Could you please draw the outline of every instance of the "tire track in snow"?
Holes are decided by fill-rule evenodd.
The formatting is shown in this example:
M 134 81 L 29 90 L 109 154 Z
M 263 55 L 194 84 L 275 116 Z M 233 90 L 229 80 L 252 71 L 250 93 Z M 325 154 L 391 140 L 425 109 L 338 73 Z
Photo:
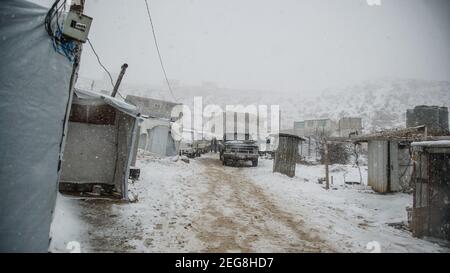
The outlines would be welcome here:
M 334 250 L 327 244 L 312 230 L 305 228 L 300 217 L 282 210 L 274 204 L 267 194 L 260 187 L 255 185 L 250 179 L 246 178 L 241 168 L 223 167 L 218 159 L 207 157 L 198 160 L 204 164 L 203 176 L 208 180 L 208 193 L 203 195 L 204 207 L 201 215 L 193 223 L 199 239 L 207 245 L 205 251 L 212 252 L 263 252 L 267 251 L 282 252 L 333 252 Z

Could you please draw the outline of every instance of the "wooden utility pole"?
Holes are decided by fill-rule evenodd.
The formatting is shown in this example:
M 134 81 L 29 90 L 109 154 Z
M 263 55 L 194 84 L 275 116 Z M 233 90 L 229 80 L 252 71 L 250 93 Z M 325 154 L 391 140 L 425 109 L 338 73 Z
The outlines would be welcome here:
M 73 88 L 77 79 L 82 50 L 82 42 L 78 41 L 74 41 L 76 48 L 75 57 L 73 67 L 72 75 L 70 85 L 70 93 L 73 93 Z M 83 13 L 85 0 L 72 0 L 72 3 L 70 7 L 70 11 L 74 11 L 79 13 Z
M 117 93 L 123 77 L 125 73 L 128 66 L 126 63 L 122 65 L 121 70 L 121 71 L 116 82 L 111 96 L 114 97 L 115 97 Z
M 324 157 L 325 169 L 326 189 L 328 190 L 330 186 L 329 175 L 329 152 L 328 141 L 325 140 L 324 147 Z
M 65 145 L 68 128 L 68 124 L 71 110 L 72 102 L 74 91 L 75 84 L 78 78 L 78 73 L 79 69 L 82 50 L 82 42 L 74 41 L 75 45 L 75 53 L 74 62 L 72 66 L 72 72 L 69 84 L 69 97 L 67 103 L 65 116 L 63 128 L 63 135 L 60 148 L 60 156 L 59 161 L 61 162 L 63 158 L 63 153 Z M 69 10 L 74 11 L 79 13 L 83 13 L 84 9 L 84 5 L 85 1 L 83 0 L 73 0 Z
M 308 136 L 308 155 L 310 158 L 311 154 L 311 136 Z
M 77 81 L 80 62 L 81 58 L 82 48 L 82 42 L 78 41 L 74 41 L 75 45 L 76 45 L 75 56 L 74 60 L 72 73 L 70 83 L 70 104 L 71 104 L 74 88 L 76 81 Z M 84 12 L 84 6 L 85 0 L 72 0 L 72 3 L 70 7 L 70 10 L 75 12 L 82 13 Z M 70 106 L 69 104 L 69 109 L 67 110 L 70 110 Z

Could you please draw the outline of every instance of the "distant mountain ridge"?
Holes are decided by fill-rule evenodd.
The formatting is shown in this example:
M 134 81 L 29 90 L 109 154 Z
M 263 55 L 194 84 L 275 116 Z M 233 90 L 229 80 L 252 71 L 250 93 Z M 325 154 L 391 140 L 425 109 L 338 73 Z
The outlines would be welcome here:
M 288 129 L 293 127 L 293 122 L 308 119 L 330 118 L 336 120 L 342 117 L 361 117 L 363 121 L 364 131 L 369 132 L 387 128 L 406 127 L 406 110 L 419 105 L 434 105 L 450 107 L 450 81 L 431 81 L 411 79 L 382 78 L 377 80 L 367 81 L 353 86 L 333 89 L 329 88 L 313 96 L 307 97 L 293 93 L 250 90 L 240 90 L 218 87 L 212 84 L 201 86 L 186 86 L 178 85 L 173 87 L 175 95 L 179 101 L 192 107 L 194 96 L 202 96 L 204 105 L 209 104 L 217 104 L 223 108 L 227 105 L 243 105 L 256 104 L 279 105 L 281 110 L 282 129 Z M 121 88 L 123 95 L 129 94 L 173 101 L 171 96 L 166 87 L 149 87 L 125 86 Z M 81 80 L 77 85 L 89 89 L 92 81 Z
M 345 116 L 358 116 L 363 118 L 363 125 L 366 132 L 389 128 L 406 127 L 406 110 L 413 108 L 418 105 L 425 105 L 450 106 L 450 82 L 444 81 L 407 80 L 403 79 L 381 79 L 383 80 L 371 81 L 340 90 L 330 91 L 326 91 L 318 98 L 313 99 L 304 104 L 304 108 L 293 115 L 293 119 L 299 116 L 310 117 L 326 117 L 334 119 L 338 119 Z

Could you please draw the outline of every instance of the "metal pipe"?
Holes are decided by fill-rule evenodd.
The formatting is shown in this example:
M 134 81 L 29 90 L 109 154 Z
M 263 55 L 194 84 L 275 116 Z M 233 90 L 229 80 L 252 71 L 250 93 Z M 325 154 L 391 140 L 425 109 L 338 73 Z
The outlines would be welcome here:
M 115 97 L 118 91 L 118 89 L 128 66 L 126 63 L 122 65 L 120 74 L 119 75 L 114 87 L 113 91 L 111 95 L 113 97 Z

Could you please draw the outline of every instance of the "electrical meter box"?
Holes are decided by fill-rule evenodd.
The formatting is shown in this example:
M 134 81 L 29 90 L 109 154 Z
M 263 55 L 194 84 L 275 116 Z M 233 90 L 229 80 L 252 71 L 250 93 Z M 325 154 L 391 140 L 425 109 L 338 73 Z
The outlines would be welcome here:
M 65 22 L 64 21 L 63 35 L 72 39 L 83 42 L 86 42 L 92 21 L 93 19 L 90 17 L 80 13 L 74 11 L 70 11 L 67 15 Z

